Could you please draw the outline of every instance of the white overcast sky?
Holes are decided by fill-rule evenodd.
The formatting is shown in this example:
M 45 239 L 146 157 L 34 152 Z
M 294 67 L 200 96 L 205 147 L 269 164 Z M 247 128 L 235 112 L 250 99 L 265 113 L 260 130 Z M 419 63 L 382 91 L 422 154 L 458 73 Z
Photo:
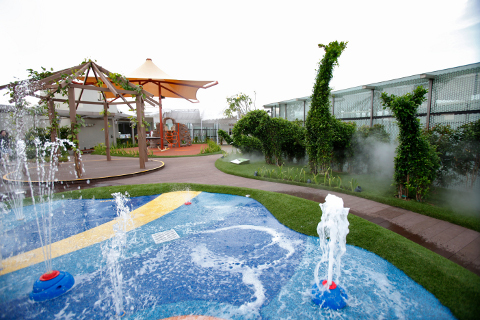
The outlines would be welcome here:
M 220 117 L 226 105 L 226 97 L 242 92 L 252 96 L 257 93 L 256 106 L 293 98 L 311 95 L 317 66 L 324 52 L 316 45 L 333 41 L 348 41 L 348 45 L 339 61 L 340 65 L 335 71 L 331 86 L 336 90 L 479 62 L 480 58 L 480 0 L 428 0 L 376 1 L 372 0 L 256 1 L 188 1 L 174 0 L 130 1 L 0 0 L 1 59 L 0 84 L 27 77 L 26 69 L 39 70 L 41 66 L 58 70 L 76 65 L 86 58 L 96 60 L 98 64 L 113 72 L 128 74 L 150 57 L 159 68 L 175 78 L 193 80 L 215 80 L 219 82 L 217 86 L 197 92 L 200 103 L 194 104 L 178 99 L 165 99 L 163 108 L 198 108 L 205 111 L 204 118 Z M 2 92 L 0 103 L 8 103 Z

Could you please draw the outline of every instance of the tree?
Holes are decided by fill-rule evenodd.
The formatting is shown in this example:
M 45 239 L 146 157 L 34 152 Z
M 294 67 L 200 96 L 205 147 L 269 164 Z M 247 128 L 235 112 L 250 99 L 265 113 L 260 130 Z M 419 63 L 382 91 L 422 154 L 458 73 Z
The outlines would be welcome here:
M 238 119 L 242 118 L 245 115 L 249 112 L 255 109 L 256 91 L 255 94 L 255 98 L 253 102 L 253 109 L 252 106 L 252 101 L 250 97 L 244 93 L 240 93 L 236 95 L 227 98 L 227 107 L 224 111 L 224 115 L 228 117 L 232 117 L 236 114 Z
M 394 178 L 397 187 L 399 199 L 403 196 L 408 197 L 410 191 L 415 192 L 416 200 L 419 201 L 425 197 L 429 190 L 430 186 L 435 179 L 438 170 L 440 166 L 440 160 L 433 146 L 431 146 L 426 137 L 421 134 L 420 123 L 416 116 L 417 108 L 426 100 L 425 95 L 428 91 L 419 85 L 412 93 L 408 93 L 402 96 L 388 95 L 383 91 L 381 98 L 383 102 L 383 106 L 391 109 L 398 122 L 399 130 L 399 144 L 396 150 L 396 154 L 394 162 L 395 169 Z
M 457 129 L 454 135 L 456 141 L 454 165 L 455 166 L 454 171 L 466 177 L 466 187 L 472 189 L 477 178 L 480 166 L 480 120 L 466 124 Z
M 455 156 L 457 145 L 455 130 L 450 127 L 450 125 L 444 125 L 438 124 L 428 129 L 424 128 L 422 133 L 433 147 L 434 146 L 439 157 L 440 161 L 440 167 L 437 173 L 436 184 L 443 187 L 448 187 L 456 182 L 459 177 L 455 172 Z
M 319 44 L 318 47 L 325 49 L 325 54 L 320 63 L 313 90 L 311 106 L 306 119 L 306 148 L 309 159 L 310 169 L 313 174 L 317 173 L 319 169 L 322 172 L 326 171 L 330 164 L 333 155 L 332 126 L 333 118 L 329 111 L 330 107 L 329 97 L 331 89 L 329 83 L 333 76 L 333 67 L 338 65 L 338 59 L 346 47 L 347 42 L 340 42 L 334 41 L 327 45 Z

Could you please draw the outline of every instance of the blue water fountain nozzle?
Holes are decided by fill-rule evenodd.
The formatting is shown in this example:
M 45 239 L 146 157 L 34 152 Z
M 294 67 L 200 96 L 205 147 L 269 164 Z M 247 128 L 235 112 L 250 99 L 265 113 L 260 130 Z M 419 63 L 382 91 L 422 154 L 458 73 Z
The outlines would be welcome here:
M 37 280 L 35 282 L 33 286 L 33 290 L 30 294 L 30 299 L 38 302 L 43 301 L 49 300 L 57 297 L 65 293 L 73 287 L 75 281 L 72 275 L 67 272 L 55 270 L 54 271 L 48 272 L 44 274 Z
M 333 310 L 337 310 L 346 307 L 346 302 L 348 297 L 344 289 L 337 285 L 333 281 L 328 289 L 324 288 L 323 289 L 319 289 L 316 283 L 312 286 L 312 301 L 316 304 L 323 308 L 328 308 Z M 326 286 L 328 280 L 324 280 L 322 283 L 323 286 Z

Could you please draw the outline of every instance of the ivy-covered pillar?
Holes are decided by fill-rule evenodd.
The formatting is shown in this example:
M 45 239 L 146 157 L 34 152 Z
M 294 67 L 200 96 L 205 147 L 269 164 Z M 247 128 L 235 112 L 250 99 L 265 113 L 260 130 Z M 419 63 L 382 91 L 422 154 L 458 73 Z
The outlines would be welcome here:
M 70 114 L 71 130 L 70 137 L 74 144 L 74 154 L 73 152 L 75 166 L 75 170 L 78 178 L 82 178 L 82 165 L 80 157 L 79 143 L 78 138 L 78 133 L 79 131 L 77 127 L 76 114 L 75 93 L 74 88 L 70 87 L 68 89 L 68 97 Z
M 108 104 L 105 100 L 104 105 L 104 125 L 105 141 L 106 151 L 107 161 L 111 161 L 110 146 L 109 139 L 109 135 L 108 116 Z
M 139 153 L 140 169 L 145 169 L 146 155 L 146 141 L 145 126 L 143 122 L 144 118 L 143 117 L 143 101 L 141 95 L 137 95 L 136 98 L 137 125 L 137 131 L 138 141 Z
M 48 115 L 51 129 L 50 132 L 50 136 L 51 142 L 55 142 L 57 137 L 58 124 L 55 112 L 55 109 L 53 100 L 49 99 L 47 103 L 48 105 Z

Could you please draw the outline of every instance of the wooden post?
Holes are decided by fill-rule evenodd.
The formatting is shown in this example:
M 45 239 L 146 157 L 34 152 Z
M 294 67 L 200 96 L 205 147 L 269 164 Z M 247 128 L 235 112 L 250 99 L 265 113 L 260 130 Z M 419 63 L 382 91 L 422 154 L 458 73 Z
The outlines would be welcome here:
M 137 123 L 137 134 L 138 138 L 139 154 L 140 169 L 145 169 L 145 156 L 146 138 L 144 134 L 144 129 L 142 113 L 142 100 L 140 95 L 136 95 L 136 101 Z
M 70 87 L 68 89 L 68 96 L 70 113 L 71 129 L 72 133 L 73 137 L 73 140 L 78 141 L 78 135 L 73 133 L 75 131 L 76 119 L 76 114 L 75 93 L 74 88 Z M 75 143 L 74 150 L 74 156 L 75 170 L 77 175 L 77 179 L 82 177 L 82 166 L 80 158 L 80 153 L 79 146 Z
M 162 117 L 162 103 L 161 88 L 161 84 L 159 83 L 158 82 L 159 100 L 159 123 L 160 143 L 160 147 L 163 151 L 164 147 L 164 131 Z
M 106 151 L 107 161 L 111 161 L 110 147 L 109 138 L 108 116 L 108 104 L 105 100 L 104 105 L 104 125 L 105 141 Z
M 55 109 L 53 100 L 49 99 L 48 100 L 48 113 L 50 125 L 52 129 L 54 129 L 56 130 L 51 130 L 51 137 L 50 135 L 51 142 L 55 142 L 57 137 L 57 129 L 55 125 L 55 129 L 54 127 L 54 122 L 55 124 L 57 120 L 55 116 Z
M 148 162 L 148 147 L 146 139 L 146 126 L 143 126 L 142 129 L 144 139 L 145 147 L 144 145 L 145 155 L 145 162 Z M 142 118 L 142 122 L 145 118 L 145 103 L 142 97 L 141 102 Z

